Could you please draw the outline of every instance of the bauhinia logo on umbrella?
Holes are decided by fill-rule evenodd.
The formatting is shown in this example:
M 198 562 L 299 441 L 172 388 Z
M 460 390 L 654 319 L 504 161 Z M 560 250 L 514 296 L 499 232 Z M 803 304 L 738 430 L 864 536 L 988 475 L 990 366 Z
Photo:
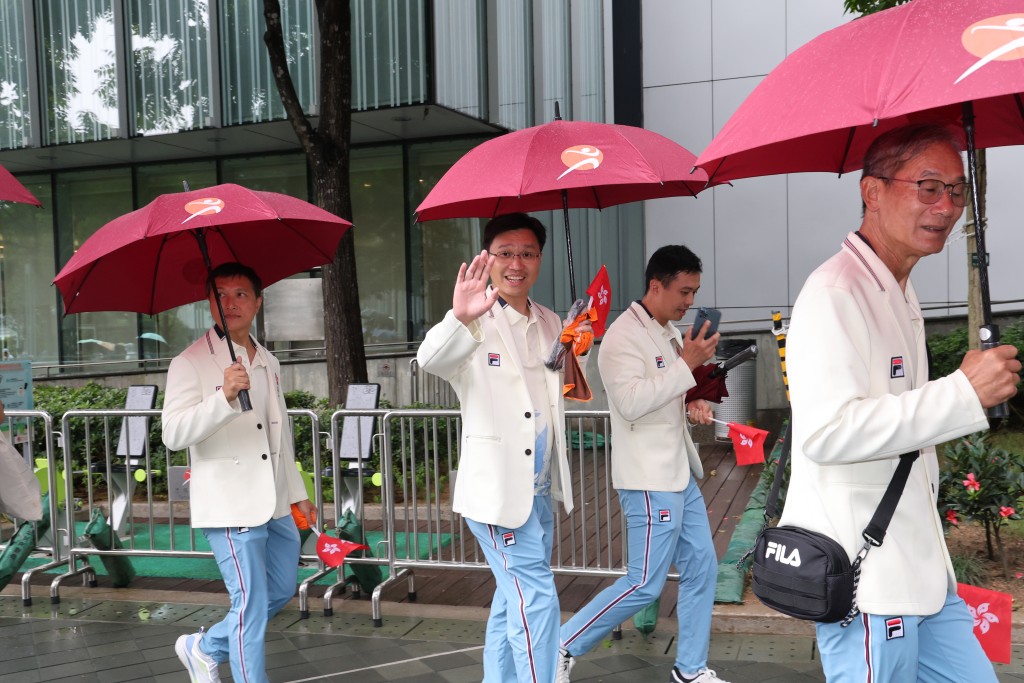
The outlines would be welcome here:
M 962 42 L 965 49 L 980 59 L 965 71 L 954 83 L 958 83 L 968 76 L 992 61 L 1005 61 L 1024 59 L 1024 13 L 997 16 L 976 22 L 967 28 L 962 35 Z
M 184 206 L 185 211 L 191 215 L 181 222 L 183 224 L 199 216 L 219 214 L 225 208 L 225 202 L 218 198 L 202 198 L 187 202 Z
M 561 154 L 561 160 L 567 168 L 562 174 L 558 176 L 559 180 L 573 171 L 582 170 L 594 170 L 598 168 L 603 160 L 603 152 L 595 146 L 589 145 L 579 145 L 565 149 Z

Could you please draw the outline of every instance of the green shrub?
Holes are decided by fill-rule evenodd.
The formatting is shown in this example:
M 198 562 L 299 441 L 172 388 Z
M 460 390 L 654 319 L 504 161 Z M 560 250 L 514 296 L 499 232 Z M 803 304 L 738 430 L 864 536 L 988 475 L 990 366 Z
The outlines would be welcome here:
M 992 544 L 993 538 L 1003 565 L 1004 577 L 1009 578 L 1008 560 L 1002 544 L 1001 530 L 1012 520 L 1022 519 L 1015 509 L 1024 493 L 1024 457 L 989 445 L 983 432 L 953 442 L 945 447 L 945 465 L 940 475 L 939 512 L 945 524 L 956 524 L 960 520 L 969 519 L 980 523 L 985 527 L 988 555 L 991 560 L 995 557 Z
M 984 562 L 976 554 L 952 554 L 951 561 L 957 581 L 977 586 L 986 585 L 988 581 L 988 577 Z

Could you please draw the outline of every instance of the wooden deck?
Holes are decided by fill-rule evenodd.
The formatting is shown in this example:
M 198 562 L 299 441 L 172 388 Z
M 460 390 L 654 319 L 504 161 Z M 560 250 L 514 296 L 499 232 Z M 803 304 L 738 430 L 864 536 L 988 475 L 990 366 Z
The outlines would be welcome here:
M 584 469 L 587 473 L 585 481 L 580 481 L 579 468 L 574 486 L 578 503 L 575 519 L 571 521 L 561 512 L 556 528 L 561 540 L 561 560 L 564 565 L 581 566 L 622 567 L 623 539 L 618 501 L 615 493 L 607 494 L 610 475 L 601 456 L 588 451 L 592 457 Z M 710 436 L 703 439 L 700 451 L 706 474 L 700 485 L 706 504 L 717 554 L 722 557 L 761 473 L 762 466 L 737 467 L 730 442 L 717 442 Z M 494 590 L 494 582 L 489 571 L 484 569 L 437 568 L 415 570 L 416 599 L 418 603 L 458 606 L 489 607 Z M 557 575 L 556 579 L 562 611 L 575 612 L 613 579 L 591 576 Z M 168 590 L 196 592 L 224 592 L 222 581 L 157 577 L 137 577 L 130 586 L 134 589 Z M 661 616 L 670 616 L 675 610 L 676 582 L 667 582 L 661 602 Z M 408 601 L 406 580 L 400 580 L 385 592 L 384 603 Z M 54 575 L 35 575 L 33 585 L 48 585 Z M 324 588 L 313 586 L 309 597 L 322 597 Z M 380 523 L 366 520 L 366 527 L 370 529 Z M 601 557 L 597 558 L 597 549 L 605 549 Z M 102 585 L 108 578 L 101 576 L 97 578 Z M 350 593 L 338 598 L 351 599 Z M 18 583 L 19 574 L 11 583 Z M 40 588 L 32 592 L 40 595 Z

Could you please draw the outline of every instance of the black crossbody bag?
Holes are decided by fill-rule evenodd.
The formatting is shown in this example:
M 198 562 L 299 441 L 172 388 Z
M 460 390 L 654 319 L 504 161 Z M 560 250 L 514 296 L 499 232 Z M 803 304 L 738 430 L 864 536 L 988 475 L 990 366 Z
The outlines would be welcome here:
M 769 527 L 770 520 L 778 515 L 777 503 L 786 464 L 791 449 L 792 427 L 792 422 L 778 463 L 772 488 L 765 506 L 765 524 L 758 536 L 754 548 L 737 564 L 741 564 L 752 552 L 752 590 L 761 602 L 773 609 L 799 619 L 828 623 L 841 622 L 842 627 L 847 627 L 860 612 L 855 601 L 861 565 L 872 546 L 882 546 L 887 529 L 906 484 L 913 463 L 919 456 L 919 451 L 901 454 L 899 464 L 878 506 L 863 533 L 865 543 L 851 563 L 844 548 L 832 538 L 816 532 L 792 526 Z

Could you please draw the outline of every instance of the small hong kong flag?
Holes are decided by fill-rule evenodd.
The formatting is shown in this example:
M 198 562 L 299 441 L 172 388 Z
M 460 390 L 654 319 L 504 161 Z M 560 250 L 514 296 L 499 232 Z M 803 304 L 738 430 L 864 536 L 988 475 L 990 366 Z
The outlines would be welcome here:
M 1012 596 L 1006 593 L 997 592 L 958 582 L 958 594 L 967 604 L 974 621 L 974 633 L 990 661 L 1009 664 L 1011 660 L 1011 652 Z
M 768 433 L 767 431 L 748 426 L 735 423 L 726 423 L 729 428 L 728 436 L 732 439 L 738 465 L 743 466 L 765 462 L 764 449 L 764 443 Z
M 316 527 L 311 527 L 318 537 L 316 549 L 318 557 L 326 565 L 332 567 L 338 567 L 342 565 L 347 555 L 357 550 L 369 550 L 369 547 L 363 544 L 359 544 L 331 536 L 325 532 L 321 533 Z
M 597 318 L 592 325 L 595 338 L 600 338 L 605 332 L 605 326 L 611 306 L 611 292 L 610 281 L 606 268 L 603 264 L 596 276 L 588 287 L 586 292 L 592 299 L 592 305 L 597 314 Z

